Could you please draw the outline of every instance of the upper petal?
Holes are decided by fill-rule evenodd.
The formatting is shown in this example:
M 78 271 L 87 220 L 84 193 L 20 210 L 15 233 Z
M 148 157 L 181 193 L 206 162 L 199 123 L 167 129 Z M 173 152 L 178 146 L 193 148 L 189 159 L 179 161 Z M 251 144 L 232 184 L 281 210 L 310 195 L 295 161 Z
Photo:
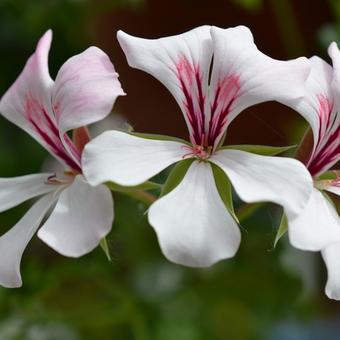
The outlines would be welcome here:
M 170 165 L 182 159 L 185 154 L 188 153 L 186 145 L 175 141 L 167 141 L 147 139 L 130 135 L 127 133 L 112 130 L 104 133 L 94 139 L 86 145 L 83 153 L 82 162 L 83 173 L 91 185 L 97 185 L 107 181 L 111 181 L 124 186 L 132 186 L 140 184 L 149 179 Z
M 232 183 L 235 190 L 242 200 L 246 202 L 269 201 L 282 205 L 284 208 L 288 217 L 293 218 L 297 216 L 307 204 L 312 191 L 312 179 L 308 171 L 300 162 L 293 159 L 278 157 L 261 156 L 238 150 L 219 150 L 211 157 L 211 161 L 221 167 L 229 178 Z
M 54 193 L 52 193 L 45 196 L 35 203 L 17 224 L 6 233 L 0 237 L 0 254 L 1 258 L 0 265 L 0 285 L 10 288 L 19 287 L 23 284 L 22 283 L 20 272 L 20 264 L 22 255 L 28 243 L 31 239 L 38 228 L 41 222 L 48 210 L 53 204 L 56 201 L 57 197 Z
M 52 174 L 48 173 L 43 173 L 41 174 L 36 174 L 17 177 L 7 178 L 0 178 L 0 212 L 7 210 L 18 205 L 31 198 L 50 192 L 54 191 L 57 189 L 56 185 L 48 184 L 47 181 Z
M 315 56 L 310 58 L 311 72 L 306 83 L 306 93 L 302 100 L 295 103 L 290 103 L 290 106 L 302 115 L 307 121 L 312 128 L 315 146 L 318 143 L 327 130 L 327 126 L 330 122 L 330 115 L 332 114 L 333 100 L 333 95 L 331 87 L 331 82 L 333 73 L 332 68 L 327 62 L 318 57 Z
M 99 244 L 100 240 L 108 234 L 111 229 L 113 220 L 113 200 L 109 189 L 102 185 L 95 187 L 89 185 L 82 176 L 78 175 L 72 184 L 61 193 L 58 201 L 53 211 L 47 220 L 38 232 L 38 236 L 52 248 L 63 255 L 73 257 L 79 257 L 91 251 Z
M 281 61 L 270 58 L 258 50 L 254 43 L 252 34 L 248 28 L 243 26 L 239 26 L 234 28 L 223 29 L 215 27 L 211 27 L 211 34 L 213 43 L 214 57 L 211 80 L 211 91 L 212 115 L 211 122 L 220 121 L 222 127 L 216 133 L 220 136 L 225 130 L 225 126 L 229 124 L 235 117 L 239 113 L 244 109 L 252 105 L 263 102 L 274 100 L 282 102 L 293 101 L 304 96 L 305 82 L 310 71 L 309 61 L 305 58 L 299 58 L 295 60 L 285 61 Z M 218 104 L 214 107 L 215 101 Z
M 38 42 L 35 52 L 28 60 L 22 72 L 14 83 L 4 95 L 1 99 L 0 106 L 0 111 L 3 116 L 27 132 L 49 150 L 48 145 L 42 136 L 39 130 L 41 121 L 45 115 L 49 118 L 51 106 L 50 102 L 51 98 L 51 90 L 53 85 L 53 81 L 49 75 L 48 64 L 48 56 L 52 38 L 52 31 L 48 30 Z M 37 117 L 38 114 L 43 117 Z
M 328 276 L 327 282 L 325 290 L 327 296 L 332 299 L 340 300 L 340 243 L 334 243 L 329 245 L 324 249 L 322 251 L 322 256 L 326 264 Z
M 181 183 L 172 191 L 155 202 L 149 209 L 149 222 L 156 232 L 163 254 L 172 262 L 194 267 L 204 267 L 209 266 L 220 260 L 234 256 L 239 246 L 241 237 L 238 226 L 225 207 L 217 190 L 210 163 L 194 161 L 191 165 Z
M 174 96 L 182 110 L 193 142 L 200 144 L 200 140 L 205 124 L 205 117 L 206 95 L 209 71 L 212 55 L 212 51 L 210 31 L 210 26 L 201 26 L 190 31 L 179 35 L 157 39 L 142 39 L 131 36 L 121 31 L 118 32 L 117 37 L 126 56 L 130 66 L 144 71 L 150 74 L 163 83 Z
M 336 242 L 340 242 L 340 219 L 334 207 L 322 193 L 318 189 L 313 189 L 313 192 L 308 203 L 308 204 L 298 217 L 289 221 L 289 230 L 288 228 L 290 243 L 295 247 L 304 250 L 318 251 L 331 244 Z
M 109 58 L 103 51 L 96 47 L 90 47 L 82 53 L 74 56 L 65 62 L 58 72 L 53 89 L 52 98 L 53 109 L 55 113 L 60 133 L 63 135 L 66 131 L 93 123 L 103 119 L 109 114 L 117 97 L 124 94 L 116 72 Z
M 332 60 L 333 68 L 333 76 L 331 84 L 334 95 L 334 98 L 337 110 L 339 111 L 340 107 L 340 52 L 337 43 L 333 42 L 334 43 L 331 43 L 328 49 L 328 53 Z
M 24 130 L 37 140 L 41 144 L 55 157 L 63 163 L 75 170 L 79 171 L 80 156 L 75 157 L 69 154 L 68 145 L 65 149 L 64 143 L 71 146 L 72 143 L 67 136 L 61 138 L 51 103 L 52 90 L 54 83 L 49 74 L 48 67 L 48 55 L 52 38 L 52 33 L 49 29 L 38 43 L 35 53 L 29 58 L 24 69 L 18 78 L 2 98 L 0 102 L 0 112 L 4 117 Z

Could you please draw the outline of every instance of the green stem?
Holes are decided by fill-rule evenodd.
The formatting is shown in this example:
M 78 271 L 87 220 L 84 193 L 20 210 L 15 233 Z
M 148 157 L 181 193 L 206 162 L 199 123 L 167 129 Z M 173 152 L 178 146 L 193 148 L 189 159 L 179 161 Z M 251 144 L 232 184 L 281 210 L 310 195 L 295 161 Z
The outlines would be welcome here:
M 303 42 L 303 38 L 299 29 L 293 7 L 290 0 L 271 0 L 270 2 L 280 33 L 282 41 L 289 56 L 293 56 L 304 55 L 305 50 L 305 46 Z
M 142 190 L 130 190 L 132 191 L 128 191 L 122 192 L 122 193 L 139 201 L 143 203 L 148 206 L 152 204 L 157 198 L 156 196 L 152 194 Z

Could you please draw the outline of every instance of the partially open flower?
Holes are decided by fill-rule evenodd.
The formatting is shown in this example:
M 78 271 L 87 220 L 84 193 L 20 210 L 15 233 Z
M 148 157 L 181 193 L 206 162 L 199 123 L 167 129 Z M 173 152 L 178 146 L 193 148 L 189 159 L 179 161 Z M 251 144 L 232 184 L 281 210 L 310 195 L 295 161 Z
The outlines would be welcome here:
M 314 189 L 308 204 L 299 217 L 295 219 L 288 219 L 289 224 L 288 231 L 290 242 L 297 248 L 314 251 L 322 250 L 322 254 L 328 269 L 328 282 L 326 288 L 327 295 L 332 298 L 340 299 L 340 220 L 337 212 L 331 200 L 327 195 L 327 191 L 340 196 L 340 177 L 338 171 L 334 171 L 330 174 L 330 178 L 323 178 L 325 172 L 332 168 L 340 159 L 340 57 L 340 53 L 336 44 L 332 43 L 329 48 L 329 53 L 333 61 L 333 68 L 318 56 L 310 59 L 312 69 L 306 84 L 306 93 L 304 99 L 292 106 L 296 110 L 307 120 L 311 127 L 314 141 L 308 156 L 305 160 L 306 165 L 314 179 Z
M 53 34 L 49 30 L 40 40 L 34 53 L 30 58 L 20 76 L 2 98 L 0 104 L 0 111 L 3 116 L 27 132 L 41 144 L 58 160 L 65 166 L 65 173 L 45 173 L 5 179 L 0 178 L 0 211 L 7 210 L 31 198 L 43 195 L 29 210 L 17 224 L 0 238 L 0 284 L 7 287 L 17 287 L 21 285 L 20 264 L 22 253 L 49 210 L 53 207 L 52 212 L 38 232 L 38 236 L 50 246 L 63 255 L 77 257 L 87 253 L 97 246 L 99 242 L 111 229 L 113 218 L 113 204 L 110 190 L 103 185 L 90 186 L 83 174 L 81 162 L 83 148 L 90 139 L 84 126 L 105 118 L 111 111 L 113 104 L 117 97 L 123 94 L 117 75 L 107 55 L 97 47 L 90 47 L 82 53 L 71 58 L 60 68 L 55 81 L 50 78 L 48 67 L 48 55 Z M 73 140 L 68 136 L 67 132 L 74 129 L 75 133 Z

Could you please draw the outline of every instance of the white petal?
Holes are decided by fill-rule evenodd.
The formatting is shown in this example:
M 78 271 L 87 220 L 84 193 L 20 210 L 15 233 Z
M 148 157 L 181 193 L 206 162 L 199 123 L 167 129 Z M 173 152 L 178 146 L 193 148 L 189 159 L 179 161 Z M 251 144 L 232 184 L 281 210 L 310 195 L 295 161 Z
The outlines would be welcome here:
M 47 183 L 48 178 L 53 174 L 49 173 L 43 173 L 41 174 L 36 174 L 17 177 L 7 178 L 0 178 L 0 212 L 7 210 L 18 205 L 31 198 L 57 190 L 56 189 L 56 185 L 48 184 Z
M 101 50 L 95 47 L 90 47 L 82 53 L 71 58 L 65 62 L 58 72 L 53 89 L 52 98 L 52 102 L 59 128 L 61 134 L 69 130 L 93 123 L 103 119 L 110 113 L 113 105 L 117 97 L 124 94 L 119 81 L 118 76 L 108 56 Z
M 332 193 L 340 196 L 340 187 L 338 186 L 334 186 L 332 185 L 327 188 L 325 190 Z
M 31 239 L 38 228 L 41 222 L 48 210 L 53 204 L 56 201 L 57 197 L 54 193 L 52 193 L 45 196 L 35 203 L 17 224 L 2 236 L 0 238 L 0 254 L 1 258 L 0 265 L 0 285 L 11 288 L 20 287 L 22 283 L 20 272 L 20 264 L 22 255 L 28 243 Z
M 226 209 L 221 199 L 216 187 L 210 163 L 194 161 L 180 184 L 172 191 L 155 202 L 149 209 L 149 222 L 156 232 L 163 254 L 172 262 L 194 267 L 204 267 L 209 266 L 220 260 L 234 256 L 239 246 L 241 237 L 239 229 L 234 220 Z
M 322 256 L 326 264 L 328 274 L 328 278 L 325 290 L 327 296 L 332 299 L 340 300 L 340 243 L 335 243 L 326 247 L 322 252 Z
M 190 132 L 191 136 L 196 135 L 194 138 L 199 138 L 198 133 L 202 133 L 202 129 L 204 126 L 204 106 L 209 103 L 204 103 L 206 94 L 209 71 L 212 55 L 212 51 L 210 31 L 210 26 L 201 26 L 183 34 L 157 39 L 142 39 L 131 36 L 121 31 L 118 32 L 117 37 L 126 56 L 130 66 L 144 71 L 150 74 L 163 83 L 174 96 L 181 108 Z
M 340 52 L 338 47 L 336 43 L 334 42 L 332 43 L 331 43 L 328 49 L 329 56 L 331 57 L 333 66 L 333 71 L 332 88 L 334 92 L 334 98 L 337 111 L 339 111 L 340 105 L 340 56 Z
M 50 216 L 38 232 L 38 237 L 62 255 L 73 257 L 79 257 L 93 250 L 99 244 L 100 240 L 108 234 L 111 229 L 113 220 L 113 202 L 111 194 L 108 188 L 102 185 L 95 187 L 91 187 L 80 174 L 69 187 L 62 192 L 56 205 Z
M 190 152 L 184 144 L 174 141 L 165 141 L 149 139 L 133 136 L 123 132 L 111 130 L 104 133 L 94 139 L 89 143 L 85 147 L 82 158 L 82 166 L 84 174 L 91 185 L 97 185 L 107 181 L 111 181 L 126 186 L 132 186 L 140 184 L 149 179 L 170 165 L 182 159 L 184 155 Z
M 313 189 L 313 192 L 309 201 L 308 204 L 300 215 L 295 219 L 289 220 L 289 238 L 292 245 L 297 248 L 304 250 L 318 251 L 330 244 L 336 242 L 340 242 L 340 219 L 334 207 L 322 193 L 318 189 Z
M 300 162 L 293 159 L 278 157 L 261 156 L 238 150 L 220 150 L 211 157 L 211 161 L 221 167 L 229 178 L 235 190 L 242 200 L 246 202 L 268 201 L 276 203 L 283 206 L 288 217 L 293 218 L 299 214 L 307 204 L 312 191 L 312 179 L 309 173 L 304 166 Z
M 270 58 L 258 50 L 254 43 L 252 34 L 248 28 L 243 26 L 239 26 L 234 28 L 222 29 L 215 27 L 211 27 L 211 34 L 213 42 L 214 56 L 214 62 L 212 71 L 211 90 L 212 101 L 216 95 L 218 89 L 227 91 L 222 96 L 226 107 L 231 104 L 227 118 L 228 125 L 235 117 L 239 113 L 244 109 L 252 105 L 263 102 L 274 100 L 282 102 L 292 101 L 302 97 L 304 94 L 306 80 L 310 71 L 309 63 L 306 58 L 299 58 L 295 60 L 285 61 L 281 61 Z M 232 80 L 236 83 L 232 87 L 225 85 Z M 231 98 L 227 92 L 231 92 L 235 98 Z

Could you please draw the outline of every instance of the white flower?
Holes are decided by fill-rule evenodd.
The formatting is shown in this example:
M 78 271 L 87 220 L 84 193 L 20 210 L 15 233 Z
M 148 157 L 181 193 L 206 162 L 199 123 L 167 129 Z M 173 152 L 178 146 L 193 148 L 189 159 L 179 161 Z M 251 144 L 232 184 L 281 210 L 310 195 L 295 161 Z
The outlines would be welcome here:
M 190 266 L 208 266 L 222 259 L 232 257 L 238 249 L 241 236 L 237 223 L 225 206 L 215 183 L 213 168 L 217 166 L 225 172 L 241 199 L 247 202 L 270 201 L 283 205 L 290 216 L 297 216 L 305 206 L 312 188 L 312 180 L 303 165 L 296 160 L 261 156 L 238 150 L 224 149 L 219 146 L 231 121 L 246 107 L 269 100 L 286 101 L 296 101 L 304 94 L 304 84 L 309 72 L 309 63 L 305 58 L 289 61 L 278 61 L 270 58 L 258 51 L 248 28 L 241 26 L 225 30 L 215 27 L 204 26 L 180 35 L 154 40 L 141 39 L 119 32 L 118 39 L 127 57 L 130 66 L 146 71 L 162 82 L 174 96 L 182 110 L 189 131 L 190 143 L 172 140 L 159 140 L 144 138 L 117 131 L 107 131 L 92 141 L 85 147 L 83 158 L 83 170 L 90 183 L 96 185 L 110 180 L 124 186 L 133 186 L 144 182 L 172 164 L 190 158 L 192 162 L 181 182 L 169 193 L 157 200 L 149 209 L 149 221 L 156 232 L 163 252 L 167 258 L 174 262 Z M 162 114 L 162 108 L 155 108 L 158 114 Z
M 320 176 L 340 160 L 340 53 L 336 44 L 332 43 L 329 48 L 329 53 L 333 61 L 333 68 L 327 63 L 318 57 L 314 57 L 310 59 L 312 69 L 307 84 L 305 98 L 296 105 L 290 105 L 296 110 L 307 120 L 312 129 L 314 141 L 313 149 L 305 163 L 315 182 L 315 187 L 308 204 L 301 215 L 297 219 L 289 220 L 288 232 L 291 244 L 299 249 L 314 251 L 322 250 L 322 254 L 328 268 L 328 281 L 326 287 L 326 294 L 331 298 L 340 299 L 340 220 L 336 209 L 325 191 L 340 195 L 340 176 L 331 180 L 319 180 Z
M 89 139 L 84 126 L 102 119 L 108 115 L 116 98 L 123 93 L 115 71 L 107 55 L 97 47 L 91 47 L 82 53 L 71 58 L 61 67 L 54 82 L 50 77 L 48 69 L 48 55 L 53 33 L 49 30 L 40 40 L 34 53 L 28 61 L 22 73 L 0 101 L 0 111 L 2 115 L 31 135 L 68 169 L 63 173 L 44 173 L 12 178 L 0 178 L 0 210 L 5 211 L 31 198 L 43 195 L 29 210 L 17 224 L 0 238 L 0 284 L 7 287 L 19 287 L 22 283 L 20 272 L 20 261 L 26 246 L 41 224 L 48 211 L 53 208 L 51 213 L 38 232 L 38 236 L 51 247 L 63 255 L 77 257 L 91 251 L 111 229 L 113 218 L 113 204 L 110 190 L 103 185 L 90 186 L 82 174 L 81 156 L 84 146 Z M 66 132 L 75 128 L 75 143 L 70 139 Z

